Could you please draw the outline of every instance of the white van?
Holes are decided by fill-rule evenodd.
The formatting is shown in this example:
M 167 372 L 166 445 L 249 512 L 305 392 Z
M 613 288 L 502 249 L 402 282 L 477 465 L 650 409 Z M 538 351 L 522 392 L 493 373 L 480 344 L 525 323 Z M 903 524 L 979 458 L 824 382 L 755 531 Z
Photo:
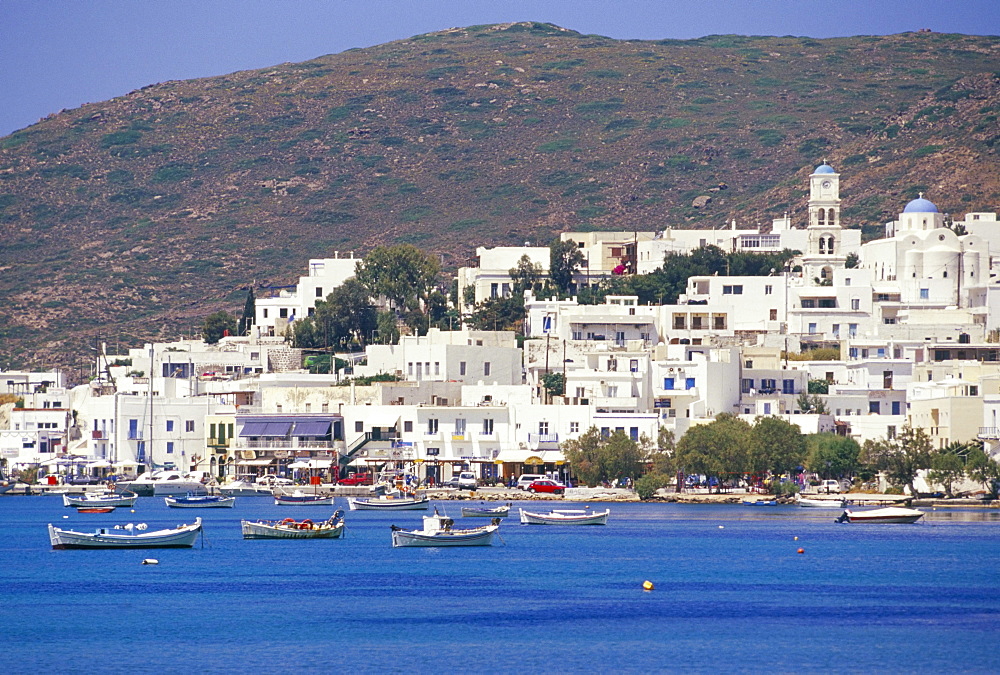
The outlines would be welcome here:
M 817 487 L 817 492 L 830 494 L 831 493 L 839 493 L 843 490 L 840 481 L 831 479 L 827 480 L 823 480 Z
M 545 479 L 547 476 L 540 474 L 522 474 L 519 478 L 516 485 L 517 489 L 524 490 L 534 482 L 537 480 Z

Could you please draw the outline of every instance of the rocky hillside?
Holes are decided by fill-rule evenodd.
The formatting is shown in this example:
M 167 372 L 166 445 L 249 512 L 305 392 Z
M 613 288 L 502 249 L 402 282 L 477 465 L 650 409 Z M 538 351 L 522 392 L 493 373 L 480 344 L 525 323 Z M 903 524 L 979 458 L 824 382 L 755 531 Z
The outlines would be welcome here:
M 85 341 L 102 335 L 126 343 L 182 335 L 211 311 L 240 309 L 247 284 L 287 284 L 304 271 L 306 259 L 393 242 L 409 242 L 441 254 L 447 267 L 464 264 L 476 246 L 544 242 L 565 229 L 650 229 L 668 226 L 711 227 L 734 218 L 747 224 L 805 210 L 805 177 L 824 157 L 841 171 L 845 223 L 873 231 L 921 190 L 945 211 L 998 210 L 1000 190 L 996 151 L 1000 135 L 1000 38 L 925 33 L 838 39 L 718 36 L 686 41 L 620 41 L 548 25 L 527 23 L 454 29 L 292 64 L 205 79 L 154 84 L 116 99 L 60 112 L 0 141 L 0 366 L 81 364 Z

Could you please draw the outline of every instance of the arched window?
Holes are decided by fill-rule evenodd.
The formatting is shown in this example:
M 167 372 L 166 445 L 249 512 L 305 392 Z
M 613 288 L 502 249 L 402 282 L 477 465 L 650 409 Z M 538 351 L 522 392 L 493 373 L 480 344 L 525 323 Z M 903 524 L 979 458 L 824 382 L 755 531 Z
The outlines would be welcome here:
M 820 208 L 818 211 L 818 224 L 820 225 L 824 225 L 825 223 L 825 209 Z
M 832 225 L 835 224 L 835 210 L 831 207 L 828 211 L 827 221 Z
M 819 248 L 819 252 L 820 254 L 824 254 L 826 253 L 825 248 L 826 238 L 821 236 L 818 241 Z
M 834 246 L 835 241 L 833 236 L 829 236 L 831 237 L 828 237 L 827 247 L 829 254 L 833 255 L 835 251 Z

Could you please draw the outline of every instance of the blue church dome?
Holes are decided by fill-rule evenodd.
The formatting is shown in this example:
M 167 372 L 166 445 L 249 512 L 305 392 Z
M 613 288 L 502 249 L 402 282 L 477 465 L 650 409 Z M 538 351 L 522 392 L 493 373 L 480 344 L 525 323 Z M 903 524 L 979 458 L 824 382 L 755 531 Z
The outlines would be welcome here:
M 938 213 L 938 210 L 935 204 L 921 197 L 909 202 L 904 208 L 903 213 Z
M 816 168 L 813 173 L 816 174 L 835 174 L 836 172 L 833 167 L 825 163 Z

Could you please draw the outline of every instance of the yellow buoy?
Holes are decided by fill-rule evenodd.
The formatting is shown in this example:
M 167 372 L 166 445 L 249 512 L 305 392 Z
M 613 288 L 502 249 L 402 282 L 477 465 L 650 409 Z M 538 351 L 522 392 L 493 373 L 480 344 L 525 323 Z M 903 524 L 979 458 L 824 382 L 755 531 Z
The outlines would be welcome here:
M 799 538 L 796 535 L 794 538 L 795 541 L 798 541 Z
M 724 526 L 722 525 L 717 526 L 720 528 L 718 529 L 724 529 Z
M 144 565 L 158 565 L 159 561 L 156 559 L 144 559 L 141 564 Z
M 642 585 L 643 589 L 647 591 L 650 591 L 654 589 L 654 585 L 651 581 L 647 580 L 645 580 Z

